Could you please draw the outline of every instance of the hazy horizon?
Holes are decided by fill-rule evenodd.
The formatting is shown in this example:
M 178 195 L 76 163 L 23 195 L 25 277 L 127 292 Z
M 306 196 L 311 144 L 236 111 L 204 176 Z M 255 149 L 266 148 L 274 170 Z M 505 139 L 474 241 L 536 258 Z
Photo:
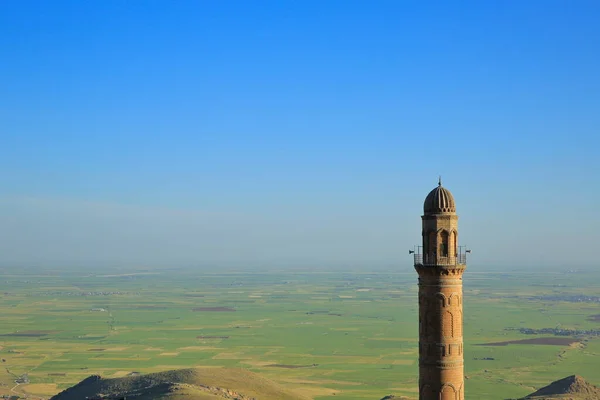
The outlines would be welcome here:
M 73 266 L 84 267 L 142 265 L 153 267 L 208 265 L 223 266 L 306 266 L 371 268 L 391 265 L 412 268 L 407 251 L 421 242 L 422 202 L 439 177 L 456 198 L 460 243 L 472 248 L 471 262 L 478 266 L 575 267 L 594 265 L 600 218 L 599 198 L 600 92 L 600 7 L 599 3 L 547 1 L 453 4 L 441 2 L 190 2 L 6 2 L 0 5 L 0 58 L 0 71 L 5 81 L 0 95 L 0 265 Z

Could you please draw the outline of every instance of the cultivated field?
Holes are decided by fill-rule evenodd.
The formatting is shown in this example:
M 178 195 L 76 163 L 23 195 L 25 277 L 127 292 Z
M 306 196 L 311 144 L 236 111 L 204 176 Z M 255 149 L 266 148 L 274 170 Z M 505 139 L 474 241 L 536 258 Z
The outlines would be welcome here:
M 31 398 L 46 398 L 90 375 L 113 377 L 197 366 L 246 368 L 310 398 L 365 399 L 377 400 L 390 393 L 416 398 L 417 376 L 417 275 L 409 266 L 396 270 L 370 272 L 268 271 L 249 272 L 192 270 L 147 271 L 141 269 L 92 271 L 78 270 L 56 271 L 3 269 L 0 284 L 0 394 L 29 394 Z M 541 272 L 486 272 L 484 266 L 470 266 L 465 275 L 465 350 L 466 390 L 468 399 L 499 399 L 523 396 L 557 379 L 576 373 L 593 383 L 600 384 L 600 336 L 593 336 L 600 327 L 600 272 L 545 271 Z

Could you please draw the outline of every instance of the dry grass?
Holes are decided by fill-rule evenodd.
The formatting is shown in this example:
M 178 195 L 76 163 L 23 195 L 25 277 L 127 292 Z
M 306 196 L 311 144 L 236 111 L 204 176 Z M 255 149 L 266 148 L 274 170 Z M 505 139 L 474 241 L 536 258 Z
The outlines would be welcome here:
M 37 384 L 30 384 L 22 386 L 22 390 L 29 394 L 45 396 L 50 396 L 54 394 L 58 391 L 56 384 L 52 383 L 39 383 Z

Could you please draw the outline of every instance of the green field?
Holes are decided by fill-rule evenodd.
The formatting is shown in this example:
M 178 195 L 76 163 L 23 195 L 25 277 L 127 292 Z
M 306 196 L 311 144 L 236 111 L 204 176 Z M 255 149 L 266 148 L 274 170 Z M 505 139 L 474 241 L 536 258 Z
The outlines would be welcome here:
M 66 270 L 62 271 L 3 269 L 0 285 L 0 355 L 2 362 L 0 394 L 29 394 L 31 398 L 46 398 L 90 375 L 119 376 L 197 366 L 243 367 L 314 399 L 379 399 L 390 393 L 416 398 L 417 377 L 417 273 L 408 269 L 370 272 L 267 271 L 145 270 Z M 548 271 L 534 273 L 487 271 L 482 267 L 470 267 L 465 274 L 464 314 L 466 393 L 467 399 L 500 399 L 522 396 L 557 379 L 577 373 L 596 385 L 600 383 L 600 337 L 585 335 L 572 345 L 532 345 L 480 346 L 485 343 L 553 336 L 524 334 L 512 328 L 600 329 L 600 322 L 589 318 L 600 313 L 600 304 L 592 296 L 600 296 L 599 272 L 572 273 Z M 18 384 L 14 380 L 25 377 L 24 383 Z M 589 296 L 578 302 L 575 296 Z

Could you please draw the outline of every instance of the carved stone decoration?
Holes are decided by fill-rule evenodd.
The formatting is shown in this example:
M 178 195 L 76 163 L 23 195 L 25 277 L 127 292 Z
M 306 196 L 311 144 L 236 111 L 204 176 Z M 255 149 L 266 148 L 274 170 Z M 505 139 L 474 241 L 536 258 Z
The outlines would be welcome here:
M 454 337 L 453 319 L 453 315 L 450 311 L 446 311 L 443 313 L 442 322 L 442 335 L 445 337 Z
M 446 307 L 447 301 L 446 302 L 446 297 L 443 293 L 439 292 L 435 294 L 435 296 L 439 306 L 443 308 L 444 307 Z

